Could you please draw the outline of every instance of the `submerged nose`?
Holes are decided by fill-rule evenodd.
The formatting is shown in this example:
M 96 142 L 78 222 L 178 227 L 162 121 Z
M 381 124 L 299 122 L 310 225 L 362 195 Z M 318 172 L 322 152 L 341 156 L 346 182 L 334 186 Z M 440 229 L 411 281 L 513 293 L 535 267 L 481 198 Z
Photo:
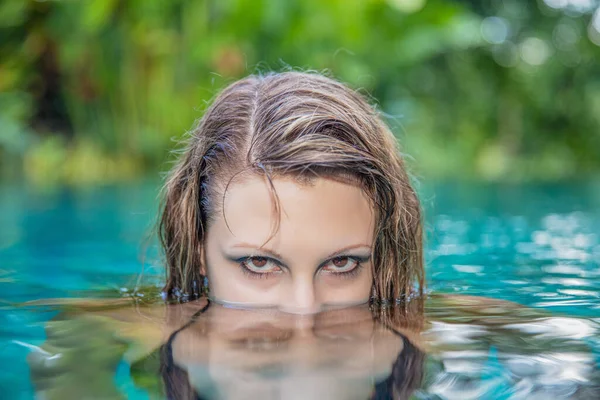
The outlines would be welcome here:
M 316 292 L 312 280 L 302 280 L 298 279 L 293 282 L 288 294 L 286 297 L 287 299 L 281 306 L 282 310 L 289 313 L 300 314 L 312 314 L 318 312 L 320 307 L 320 304 L 316 296 Z

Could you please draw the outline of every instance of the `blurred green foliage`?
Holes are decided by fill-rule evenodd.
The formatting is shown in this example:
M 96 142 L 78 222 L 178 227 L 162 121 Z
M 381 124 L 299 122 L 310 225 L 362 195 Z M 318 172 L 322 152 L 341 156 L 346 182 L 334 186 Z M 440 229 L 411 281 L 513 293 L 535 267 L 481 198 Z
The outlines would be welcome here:
M 432 177 L 459 176 L 490 179 L 561 179 L 592 174 L 600 169 L 600 14 L 595 1 L 557 0 L 484 0 L 480 1 L 424 0 L 67 0 L 61 1 L 1 0 L 0 5 L 0 173 L 46 183 L 60 181 L 76 182 L 127 179 L 164 167 L 175 141 L 200 117 L 205 106 L 221 87 L 249 73 L 296 68 L 326 71 L 377 99 L 379 108 L 387 115 L 417 175 Z

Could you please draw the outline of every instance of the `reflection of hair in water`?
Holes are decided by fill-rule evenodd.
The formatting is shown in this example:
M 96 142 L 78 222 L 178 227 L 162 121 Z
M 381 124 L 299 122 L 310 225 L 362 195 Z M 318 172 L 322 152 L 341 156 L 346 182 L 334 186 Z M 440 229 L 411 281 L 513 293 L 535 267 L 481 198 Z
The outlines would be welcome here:
M 392 399 L 408 399 L 414 390 L 420 387 L 422 382 L 425 357 L 425 353 L 418 348 L 404 335 L 395 328 L 400 327 L 419 333 L 423 328 L 424 300 L 422 296 L 394 307 L 378 307 L 372 304 L 371 309 L 374 319 L 398 336 L 403 339 L 403 347 L 392 367 L 391 374 L 384 380 L 376 384 L 374 393 L 371 399 L 375 400 Z
M 389 376 L 376 384 L 372 395 L 370 399 L 374 400 L 395 399 L 401 400 L 409 398 L 413 391 L 417 389 L 421 384 L 423 373 L 425 354 L 408 340 L 404 335 L 389 325 L 389 320 L 383 324 L 403 340 L 403 347 L 392 366 L 392 370 Z M 172 351 L 172 343 L 177 334 L 194 323 L 197 317 L 209 308 L 210 302 L 195 314 L 186 325 L 174 332 L 166 343 L 162 346 L 160 354 L 160 371 L 164 385 L 165 397 L 170 400 L 199 400 L 205 398 L 192 387 L 187 372 L 174 363 Z
M 401 336 L 404 345 L 402 351 L 400 352 L 393 365 L 391 374 L 384 380 L 376 384 L 374 392 L 371 400 L 397 399 L 408 399 L 414 390 L 416 390 L 421 384 L 423 373 L 423 369 L 425 354 L 415 346 L 404 336 L 394 330 L 392 331 Z
M 171 334 L 167 342 L 162 347 L 160 353 L 160 372 L 163 379 L 165 395 L 167 399 L 171 400 L 188 399 L 203 399 L 203 397 L 198 395 L 190 383 L 187 372 L 176 365 L 173 360 L 172 343 L 177 334 L 194 323 L 198 317 L 206 311 L 210 305 L 210 300 L 202 309 L 195 313 L 185 325 Z

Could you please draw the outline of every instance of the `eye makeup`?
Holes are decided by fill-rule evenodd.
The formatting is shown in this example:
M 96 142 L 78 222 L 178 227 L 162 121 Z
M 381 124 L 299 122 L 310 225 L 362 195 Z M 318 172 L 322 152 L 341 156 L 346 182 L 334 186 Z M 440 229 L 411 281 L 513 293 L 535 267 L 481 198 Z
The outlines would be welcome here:
M 361 262 L 357 262 L 357 263 L 354 268 L 348 271 L 340 272 L 329 272 L 331 271 L 324 272 L 320 272 L 326 274 L 329 276 L 338 278 L 343 279 L 352 279 L 358 276 L 362 270 L 363 266 Z M 317 272 L 321 271 L 323 270 L 317 270 L 319 271 Z
M 231 260 L 238 264 L 242 272 L 247 276 L 254 279 L 264 279 L 278 275 L 283 273 L 283 268 L 286 268 L 279 261 L 269 257 L 259 256 L 251 256 L 235 259 L 237 260 Z M 273 270 L 268 270 L 264 272 L 258 272 L 249 267 L 249 263 L 256 259 L 260 259 L 262 261 L 266 261 L 267 265 L 270 263 L 274 264 Z
M 356 268 L 369 261 L 371 257 L 371 254 L 365 255 L 349 255 L 342 254 L 331 257 L 327 260 L 323 262 L 318 266 L 317 271 L 319 271 L 329 264 L 333 262 L 335 266 L 335 260 L 347 259 L 356 263 L 356 267 L 351 270 L 345 272 L 350 272 Z M 328 271 L 328 273 L 337 274 L 343 273 L 342 271 L 336 272 L 332 272 Z
M 253 256 L 235 257 L 225 256 L 228 260 L 238 265 L 242 273 L 250 278 L 259 279 L 266 279 L 282 274 L 284 269 L 290 269 L 284 264 L 275 258 L 259 255 Z M 350 255 L 340 254 L 321 263 L 317 268 L 315 274 L 320 273 L 333 277 L 337 277 L 343 279 L 350 279 L 356 277 L 361 272 L 363 265 L 370 260 L 371 255 Z M 336 259 L 348 259 L 356 264 L 351 270 L 336 272 L 323 269 Z M 274 266 L 264 272 L 257 272 L 255 267 L 250 266 L 249 263 L 267 265 L 270 263 Z

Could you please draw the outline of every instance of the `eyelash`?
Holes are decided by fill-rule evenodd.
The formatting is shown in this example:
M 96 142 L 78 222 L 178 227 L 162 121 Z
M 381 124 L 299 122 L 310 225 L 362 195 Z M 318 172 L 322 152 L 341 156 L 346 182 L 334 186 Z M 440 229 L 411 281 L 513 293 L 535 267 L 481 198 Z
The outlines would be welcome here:
M 239 266 L 243 273 L 249 277 L 255 279 L 265 279 L 275 275 L 277 273 L 271 272 L 259 273 L 252 271 L 246 266 L 246 262 L 255 257 L 247 257 L 242 259 L 236 260 L 239 264 Z M 272 259 L 267 257 L 260 257 L 272 262 L 276 261 Z
M 332 273 L 330 274 L 345 279 L 350 279 L 356 276 L 363 269 L 363 263 L 368 261 L 370 257 L 359 257 L 353 256 L 339 255 L 322 264 L 320 268 L 336 258 L 348 258 L 356 262 L 356 266 L 352 270 L 344 272 Z M 256 273 L 248 268 L 245 263 L 249 260 L 259 256 L 254 256 L 252 257 L 246 257 L 235 260 L 244 274 L 249 277 L 255 279 L 265 279 L 278 274 L 274 272 Z M 276 264 L 281 267 L 281 265 L 274 259 L 267 257 L 260 256 L 260 257 Z
M 363 267 L 362 263 L 364 262 L 358 259 L 359 258 L 347 256 L 348 258 L 353 260 L 357 263 L 355 267 L 351 270 L 345 272 L 331 273 L 331 275 L 344 279 L 349 279 L 353 278 L 359 274 Z

